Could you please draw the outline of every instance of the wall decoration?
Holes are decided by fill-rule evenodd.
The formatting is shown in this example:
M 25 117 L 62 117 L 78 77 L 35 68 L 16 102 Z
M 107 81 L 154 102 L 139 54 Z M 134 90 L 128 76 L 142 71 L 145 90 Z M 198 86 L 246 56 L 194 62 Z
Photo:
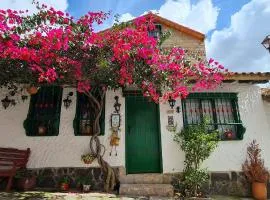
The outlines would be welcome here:
M 174 126 L 174 120 L 173 116 L 168 116 L 168 126 Z
M 112 133 L 110 139 L 110 144 L 111 148 L 110 155 L 111 156 L 114 148 L 115 152 L 115 156 L 117 156 L 117 151 L 116 147 L 119 146 L 120 138 L 118 135 L 118 131 L 116 130 L 112 130 Z
M 121 117 L 119 113 L 120 112 L 121 104 L 119 102 L 119 98 L 120 97 L 116 96 L 113 98 L 115 99 L 114 108 L 115 109 L 114 113 L 111 114 L 111 130 L 112 132 L 110 138 L 110 142 L 111 150 L 109 155 L 112 156 L 113 149 L 115 152 L 115 156 L 117 156 L 117 146 L 119 146 L 120 140 L 119 134 L 121 123 Z
M 174 122 L 174 116 L 168 116 L 168 125 L 166 126 L 167 130 L 171 132 L 175 132 L 177 127 L 177 123 Z
M 112 129 L 117 130 L 119 129 L 121 120 L 120 114 L 113 113 L 112 115 L 111 113 L 111 125 Z

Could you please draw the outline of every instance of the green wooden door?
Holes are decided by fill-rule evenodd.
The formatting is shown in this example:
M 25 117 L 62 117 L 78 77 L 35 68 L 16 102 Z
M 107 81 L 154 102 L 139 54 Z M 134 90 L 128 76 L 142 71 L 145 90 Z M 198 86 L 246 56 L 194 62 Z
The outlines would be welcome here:
M 159 119 L 159 108 L 157 104 L 148 100 L 141 96 L 127 96 L 126 99 L 126 163 L 127 173 L 131 174 L 134 173 L 161 173 L 161 155 L 160 142 Z

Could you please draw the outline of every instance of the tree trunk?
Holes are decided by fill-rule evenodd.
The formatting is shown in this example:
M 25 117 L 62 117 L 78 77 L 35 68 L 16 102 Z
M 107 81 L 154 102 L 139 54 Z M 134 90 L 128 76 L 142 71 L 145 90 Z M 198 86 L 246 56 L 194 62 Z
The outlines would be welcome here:
M 99 90 L 100 96 L 100 100 L 97 98 L 92 94 L 89 92 L 85 94 L 89 97 L 89 101 L 90 101 L 96 105 L 92 108 L 94 108 L 95 117 L 96 117 L 93 123 L 93 133 L 94 133 L 90 140 L 90 148 L 91 154 L 93 154 L 96 158 L 101 168 L 104 175 L 104 189 L 107 193 L 108 192 L 113 190 L 117 180 L 117 177 L 114 170 L 113 169 L 103 158 L 103 156 L 106 150 L 104 146 L 100 142 L 100 140 L 98 136 L 100 135 L 100 127 L 99 122 L 102 112 L 104 108 L 104 99 L 106 91 L 101 89 Z M 102 149 L 103 147 L 103 151 L 102 153 Z

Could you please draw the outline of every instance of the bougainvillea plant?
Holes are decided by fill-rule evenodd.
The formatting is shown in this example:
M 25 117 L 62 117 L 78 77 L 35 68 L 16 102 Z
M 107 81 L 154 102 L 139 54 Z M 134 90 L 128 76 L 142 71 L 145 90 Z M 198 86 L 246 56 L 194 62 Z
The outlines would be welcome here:
M 27 11 L 0 10 L 0 85 L 4 86 L 18 84 L 29 84 L 38 86 L 47 84 L 76 86 L 78 91 L 84 93 L 94 102 L 96 119 L 93 125 L 94 135 L 91 139 L 91 151 L 95 155 L 105 174 L 105 190 L 113 189 L 115 181 L 115 175 L 106 161 L 103 160 L 100 151 L 100 143 L 98 137 L 100 131 L 99 120 L 103 107 L 103 99 L 107 88 L 113 89 L 127 87 L 131 85 L 135 85 L 142 90 L 144 96 L 151 98 L 154 102 L 165 101 L 169 98 L 185 98 L 189 92 L 215 88 L 223 81 L 223 66 L 211 59 L 207 62 L 202 61 L 196 62 L 189 62 L 183 49 L 175 47 L 169 50 L 162 50 L 156 39 L 148 35 L 148 31 L 155 29 L 154 18 L 150 15 L 140 17 L 128 23 L 124 26 L 116 26 L 105 31 L 96 33 L 93 26 L 102 24 L 108 17 L 110 13 L 100 12 L 90 12 L 76 20 L 67 13 L 33 2 L 37 5 L 38 12 L 29 15 Z M 95 98 L 91 91 L 95 88 L 99 88 L 100 98 Z

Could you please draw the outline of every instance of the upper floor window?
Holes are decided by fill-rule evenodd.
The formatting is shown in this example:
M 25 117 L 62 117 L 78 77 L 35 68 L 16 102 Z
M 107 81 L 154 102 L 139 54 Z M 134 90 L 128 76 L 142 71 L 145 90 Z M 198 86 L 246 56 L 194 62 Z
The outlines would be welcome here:
M 155 37 L 153 38 L 158 39 L 162 33 L 162 26 L 159 24 L 155 24 L 155 29 L 150 31 L 148 31 L 148 35 L 151 37 Z
M 28 113 L 27 118 L 24 122 L 24 127 L 28 136 L 55 136 L 59 134 L 60 112 L 61 112 L 62 88 L 58 86 L 50 86 L 46 87 L 41 87 L 36 94 L 31 96 L 30 104 Z
M 88 96 L 82 93 L 77 92 L 77 98 L 76 113 L 75 118 L 73 122 L 75 136 L 87 136 L 94 135 L 93 129 L 93 125 L 95 118 L 96 120 L 96 115 L 94 111 L 94 103 L 91 103 Z M 104 135 L 105 129 L 105 105 L 104 105 L 101 116 L 99 121 L 100 129 L 100 135 Z M 104 97 L 104 102 L 102 103 L 105 103 L 105 99 Z
M 198 124 L 202 121 L 204 117 L 208 118 L 210 121 L 209 127 L 209 131 L 215 130 L 219 131 L 221 140 L 242 139 L 245 129 L 242 124 L 239 113 L 238 104 L 238 99 L 236 93 L 192 93 L 184 100 L 182 102 L 183 118 L 185 126 Z

